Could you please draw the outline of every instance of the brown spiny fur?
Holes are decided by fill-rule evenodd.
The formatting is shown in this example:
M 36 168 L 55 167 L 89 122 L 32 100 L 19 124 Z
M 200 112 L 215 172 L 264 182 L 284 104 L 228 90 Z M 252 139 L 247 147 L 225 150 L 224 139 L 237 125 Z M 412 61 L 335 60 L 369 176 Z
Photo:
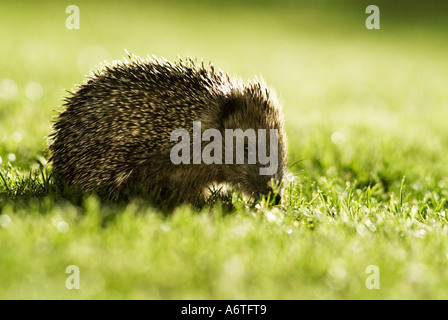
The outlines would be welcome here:
M 133 55 L 126 59 L 111 63 L 94 73 L 65 100 L 64 111 L 59 114 L 54 125 L 50 147 L 53 170 L 59 184 L 83 192 L 104 191 L 112 198 L 131 188 L 146 192 L 160 190 L 166 195 L 173 195 L 185 200 L 192 200 L 204 187 L 213 183 L 227 183 L 250 196 L 265 195 L 272 191 L 270 184 L 271 177 L 279 184 L 284 177 L 286 162 L 286 138 L 281 107 L 274 94 L 270 92 L 264 83 L 257 81 L 247 84 L 209 66 L 200 65 L 190 59 L 173 63 L 155 58 L 141 59 Z M 193 121 L 201 121 L 202 132 L 210 128 L 221 130 L 224 143 L 224 129 L 278 129 L 279 148 L 278 171 L 272 176 L 259 175 L 260 164 L 184 164 L 174 165 L 170 159 L 170 150 L 177 142 L 169 140 L 173 130 L 183 128 L 192 133 Z M 208 143 L 202 142 L 203 147 Z

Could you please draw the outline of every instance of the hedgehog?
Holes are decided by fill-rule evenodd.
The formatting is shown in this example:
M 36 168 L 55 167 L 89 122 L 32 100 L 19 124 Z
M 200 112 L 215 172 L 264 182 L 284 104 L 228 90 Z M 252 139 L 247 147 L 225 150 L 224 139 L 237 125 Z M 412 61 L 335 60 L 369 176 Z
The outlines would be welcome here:
M 59 186 L 81 193 L 101 193 L 112 199 L 116 199 L 132 190 L 145 193 L 156 193 L 160 196 L 192 201 L 205 190 L 214 185 L 227 185 L 253 199 L 257 199 L 261 196 L 269 196 L 278 204 L 281 199 L 281 186 L 286 174 L 286 136 L 281 103 L 273 89 L 267 86 L 264 80 L 257 79 L 245 83 L 238 77 L 214 68 L 212 62 L 207 66 L 193 58 L 180 59 L 175 62 L 153 56 L 144 58 L 128 53 L 128 58 L 103 64 L 89 75 L 83 84 L 70 91 L 63 100 L 62 109 L 54 118 L 49 147 L 53 173 Z M 256 152 L 256 147 L 244 135 L 244 163 L 239 162 L 199 163 L 189 162 L 175 163 L 172 158 L 173 148 L 178 142 L 173 137 L 173 133 L 180 129 L 194 135 L 194 123 L 200 123 L 200 135 L 212 128 L 223 136 L 231 129 L 244 131 L 252 128 L 259 139 L 259 129 L 275 130 L 277 143 L 275 150 L 277 165 L 274 172 L 260 175 L 260 168 L 267 166 L 258 159 L 249 163 L 248 158 L 249 149 Z M 229 147 L 223 140 L 215 142 L 227 152 L 231 148 L 237 153 L 238 142 Z M 183 146 L 190 147 L 195 143 L 192 139 Z M 206 145 L 202 142 L 199 151 L 204 151 Z M 267 133 L 267 145 L 273 138 Z

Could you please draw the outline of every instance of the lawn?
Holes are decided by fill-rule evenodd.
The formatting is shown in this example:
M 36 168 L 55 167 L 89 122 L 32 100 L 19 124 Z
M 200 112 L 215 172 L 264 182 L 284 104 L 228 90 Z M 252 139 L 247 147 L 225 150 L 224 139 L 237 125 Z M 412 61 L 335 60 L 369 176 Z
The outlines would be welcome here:
M 365 25 L 367 1 L 351 1 L 339 6 L 330 1 L 279 1 L 246 2 L 228 1 L 218 5 L 203 1 L 176 2 L 79 2 L 80 30 L 66 29 L 68 2 L 1 2 L 0 7 L 0 299 L 448 299 L 448 162 L 448 121 L 448 40 L 447 6 L 434 1 L 426 5 L 410 2 L 404 9 L 394 1 L 376 1 L 381 11 L 381 30 L 368 30 Z M 239 193 L 207 203 L 178 206 L 166 212 L 143 197 L 125 203 L 104 202 L 93 196 L 75 200 L 63 198 L 51 180 L 51 163 L 47 163 L 47 137 L 51 132 L 51 121 L 67 91 L 83 81 L 86 74 L 105 60 L 122 59 L 125 49 L 140 56 L 155 55 L 170 59 L 191 56 L 213 61 L 215 67 L 240 76 L 246 81 L 261 75 L 283 100 L 288 140 L 288 158 L 293 179 L 288 183 L 280 206 L 269 206 L 262 201 L 255 207 Z M 72 273 L 65 273 L 68 266 L 78 266 L 80 289 L 68 289 Z

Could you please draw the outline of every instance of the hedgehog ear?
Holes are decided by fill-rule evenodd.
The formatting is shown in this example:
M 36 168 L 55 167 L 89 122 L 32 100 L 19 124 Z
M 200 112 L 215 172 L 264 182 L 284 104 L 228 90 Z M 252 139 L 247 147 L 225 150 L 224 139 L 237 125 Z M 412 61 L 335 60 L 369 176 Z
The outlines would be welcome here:
M 235 113 L 242 109 L 244 107 L 242 101 L 236 97 L 228 97 L 222 102 L 221 107 L 221 123 L 223 128 L 226 128 L 226 123 L 233 117 Z

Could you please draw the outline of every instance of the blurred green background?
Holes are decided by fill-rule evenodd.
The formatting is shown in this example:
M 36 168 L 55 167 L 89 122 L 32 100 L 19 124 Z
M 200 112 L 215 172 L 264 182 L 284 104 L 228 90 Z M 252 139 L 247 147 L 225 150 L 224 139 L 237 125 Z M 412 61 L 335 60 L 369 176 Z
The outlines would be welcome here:
M 448 5 L 442 1 L 161 1 L 75 1 L 1 1 L 0 6 L 0 163 L 4 178 L 0 183 L 0 298 L 92 297 L 118 298 L 446 298 L 448 243 L 446 239 L 445 199 L 447 195 L 448 113 Z M 292 189 L 296 195 L 284 209 L 285 218 L 272 226 L 268 223 L 270 211 L 262 211 L 261 218 L 243 210 L 224 222 L 209 220 L 218 211 L 196 215 L 189 209 L 167 221 L 154 210 L 137 218 L 133 215 L 146 209 L 127 208 L 121 219 L 105 230 L 93 217 L 122 209 L 87 209 L 47 197 L 23 204 L 11 192 L 20 174 L 27 175 L 49 156 L 45 150 L 53 116 L 67 90 L 81 83 L 90 70 L 105 61 L 124 58 L 125 50 L 141 56 L 154 55 L 173 60 L 177 57 L 194 56 L 247 81 L 261 75 L 284 101 L 290 163 L 302 160 L 290 170 L 298 177 Z M 76 259 L 99 284 L 91 291 L 80 294 L 65 289 L 63 267 Z M 364 289 L 365 266 L 381 264 L 389 283 L 376 293 Z M 367 30 L 365 8 L 371 4 L 380 7 L 380 30 Z M 80 30 L 68 30 L 66 7 L 73 4 L 80 8 Z M 220 251 L 215 255 L 197 255 L 203 248 L 194 238 L 210 241 L 207 252 Z M 161 227 L 186 236 L 171 234 L 169 238 L 153 238 Z M 59 219 L 72 223 L 70 233 L 58 232 Z M 226 238 L 239 225 L 245 230 L 240 239 Z M 153 258 L 159 262 L 159 271 L 151 272 L 144 268 Z M 232 249 L 251 246 L 243 255 L 235 258 Z M 221 267 L 229 271 L 226 278 L 234 287 L 219 278 Z M 124 262 L 131 252 L 137 260 L 132 267 Z M 296 238 L 284 238 L 284 231 L 292 227 Z M 319 247 L 327 255 L 311 258 Z M 361 234 L 382 230 L 367 240 Z M 175 246 L 182 241 L 187 241 L 185 252 Z M 39 256 L 33 256 L 35 246 L 44 248 Z M 182 278 L 183 267 L 192 274 L 190 278 Z M 307 234 L 310 224 L 323 226 Z M 83 256 L 101 259 L 95 262 L 84 261 Z M 172 265 L 183 261 L 190 262 L 189 267 Z M 150 245 L 151 240 L 160 244 L 155 252 Z M 348 273 L 352 266 L 359 266 L 354 275 Z M 265 247 L 270 256 L 257 253 Z M 221 238 L 208 234 L 212 228 Z M 264 261 L 268 267 L 255 271 Z M 364 256 L 356 249 L 365 246 Z M 135 242 L 146 241 L 141 249 Z M 272 235 L 272 248 L 267 242 Z M 424 281 L 417 277 L 426 274 Z

